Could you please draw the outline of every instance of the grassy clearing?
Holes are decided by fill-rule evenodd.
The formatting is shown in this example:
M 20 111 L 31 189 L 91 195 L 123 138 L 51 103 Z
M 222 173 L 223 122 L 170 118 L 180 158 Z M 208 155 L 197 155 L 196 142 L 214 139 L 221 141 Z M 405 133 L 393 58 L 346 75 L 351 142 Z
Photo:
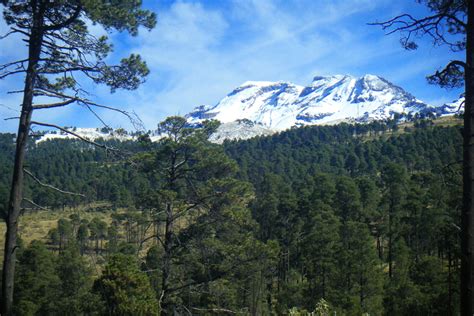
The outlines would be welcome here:
M 397 130 L 389 130 L 384 132 L 359 135 L 360 138 L 364 141 L 371 141 L 377 139 L 381 139 L 385 140 L 393 136 L 397 136 L 408 133 L 412 132 L 416 129 L 413 122 L 407 122 L 399 124 Z M 444 117 L 437 118 L 431 121 L 433 126 L 452 127 L 457 126 L 461 127 L 463 125 L 463 121 L 461 118 L 453 116 L 446 116 Z
M 34 240 L 40 240 L 46 243 L 48 232 L 53 228 L 57 227 L 58 220 L 62 218 L 69 218 L 70 215 L 77 214 L 83 219 L 92 220 L 92 218 L 97 217 L 109 224 L 111 221 L 111 216 L 114 212 L 110 210 L 102 211 L 94 211 L 99 205 L 102 209 L 107 208 L 108 205 L 104 203 L 96 203 L 93 205 L 82 206 L 77 208 L 66 208 L 63 210 L 43 210 L 29 211 L 20 217 L 19 230 L 19 236 L 25 244 L 29 244 Z M 0 258 L 3 258 L 4 242 L 6 227 L 5 222 L 0 222 Z

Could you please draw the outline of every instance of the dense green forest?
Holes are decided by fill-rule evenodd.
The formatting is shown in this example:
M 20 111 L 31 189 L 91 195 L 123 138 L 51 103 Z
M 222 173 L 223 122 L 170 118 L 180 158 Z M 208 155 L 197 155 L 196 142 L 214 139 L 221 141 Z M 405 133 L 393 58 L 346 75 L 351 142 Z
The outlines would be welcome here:
M 101 150 L 79 141 L 57 140 L 29 144 L 27 168 L 42 182 L 68 191 L 84 193 L 85 197 L 60 193 L 41 185 L 31 177 L 27 179 L 25 197 L 56 213 L 59 221 L 43 240 L 23 244 L 20 249 L 15 290 L 15 308 L 18 315 L 52 314 L 63 315 L 154 315 L 160 310 L 167 315 L 227 315 L 304 315 L 313 311 L 318 315 L 383 315 L 457 315 L 459 292 L 459 230 L 461 199 L 461 181 L 460 166 L 462 142 L 459 127 L 432 126 L 423 121 L 403 130 L 391 123 L 375 123 L 364 125 L 313 126 L 293 129 L 268 137 L 260 137 L 245 141 L 229 141 L 219 145 L 208 143 L 207 138 L 215 126 L 210 124 L 198 129 L 188 128 L 182 118 L 173 117 L 160 124 L 160 131 L 168 136 L 154 144 L 144 137 L 135 142 L 105 142 L 112 150 Z M 14 147 L 13 134 L 0 134 L 0 209 L 5 207 Z M 87 219 L 77 213 L 64 218 L 60 214 L 65 208 L 108 213 L 111 220 Z M 25 212 L 35 212 L 35 207 L 25 201 Z M 98 208 L 96 201 L 108 202 Z

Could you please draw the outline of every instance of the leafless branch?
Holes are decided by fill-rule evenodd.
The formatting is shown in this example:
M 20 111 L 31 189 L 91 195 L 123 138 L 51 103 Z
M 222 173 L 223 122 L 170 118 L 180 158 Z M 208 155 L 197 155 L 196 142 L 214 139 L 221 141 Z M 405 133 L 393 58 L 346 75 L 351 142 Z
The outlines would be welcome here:
M 463 100 L 460 104 L 456 112 L 460 112 L 461 108 L 465 105 L 465 100 Z
M 156 238 L 164 248 L 164 243 L 160 236 L 158 234 L 154 234 L 154 235 L 146 237 L 146 238 L 141 241 L 139 247 L 138 246 L 139 250 L 137 251 L 140 251 L 141 247 L 142 249 L 143 244 L 149 240 Z
M 22 59 L 24 60 L 20 60 L 12 62 L 11 62 L 4 64 L 0 65 L 0 70 L 2 70 L 15 65 L 21 65 L 25 63 L 26 62 L 28 62 L 28 59 Z
M 65 194 L 78 196 L 85 197 L 85 195 L 83 194 L 67 191 L 60 189 L 49 184 L 47 184 L 43 182 L 34 175 L 28 170 L 24 168 L 23 171 L 29 176 L 36 182 L 40 185 L 61 193 Z
M 18 33 L 18 31 L 17 31 L 13 29 L 11 30 L 4 35 L 0 36 L 0 40 L 3 39 L 4 39 L 15 33 Z
M 202 204 L 198 202 L 189 206 L 182 210 L 176 212 L 176 215 L 175 213 L 173 217 L 172 215 L 171 221 L 173 221 L 173 222 L 185 215 L 190 211 L 193 209 L 194 209 L 201 205 Z
M 137 130 L 145 130 L 144 125 L 138 115 L 134 112 L 130 112 L 114 107 L 104 105 L 93 102 L 87 99 L 76 96 L 71 96 L 60 92 L 45 88 L 37 88 L 35 92 L 38 95 L 64 99 L 71 100 L 71 102 L 61 102 L 50 104 L 36 105 L 32 108 L 37 109 L 44 109 L 65 106 L 72 103 L 76 102 L 84 105 L 89 108 L 98 119 L 106 126 L 108 126 L 97 114 L 90 109 L 91 106 L 94 107 L 110 110 L 121 114 L 127 117 L 128 119 Z
M 25 91 L 23 90 L 14 90 L 12 91 L 8 91 L 7 94 L 13 94 L 22 93 Z
M 457 231 L 461 231 L 461 228 L 457 225 L 453 223 L 451 223 L 451 226 L 455 228 Z
M 102 123 L 104 127 L 108 128 L 112 128 L 92 109 L 90 105 L 86 104 L 83 105 Z
M 13 27 L 10 29 L 18 33 L 20 33 L 28 37 L 29 39 L 30 35 L 28 32 L 27 32 L 17 28 Z
M 5 72 L 0 75 L 0 79 L 3 79 L 7 77 L 12 75 L 21 73 L 25 73 L 27 71 L 24 69 L 20 69 L 22 70 L 18 70 Z
M 31 121 L 31 124 L 47 127 L 55 128 L 60 130 L 68 134 L 72 135 L 81 140 L 85 142 L 100 148 L 111 151 L 116 151 L 118 150 L 107 146 L 106 145 L 97 143 L 86 138 L 65 128 L 52 124 L 39 122 L 35 121 Z
M 467 24 L 455 14 L 461 12 L 463 12 L 462 7 L 452 8 L 453 2 L 450 1 L 440 9 L 439 13 L 422 18 L 416 18 L 409 14 L 402 14 L 383 22 L 379 22 L 369 23 L 369 25 L 374 25 L 381 26 L 383 30 L 387 30 L 387 34 L 392 34 L 398 32 L 405 34 L 401 39 L 402 45 L 407 49 L 416 49 L 417 45 L 411 41 L 412 37 L 426 34 L 432 38 L 435 44 L 446 44 L 454 51 L 458 51 L 464 48 L 463 42 L 452 42 L 447 39 L 448 33 L 455 34 L 463 33 L 449 28 L 446 29 L 442 26 L 455 24 L 460 29 L 467 29 Z
M 230 314 L 239 314 L 236 312 L 228 309 L 222 308 L 212 308 L 208 309 L 192 307 L 190 308 L 198 312 L 209 313 L 223 314 L 221 313 Z
M 15 109 L 4 104 L 0 104 L 0 106 L 7 109 L 17 113 L 19 112 L 19 109 Z
M 49 211 L 49 209 L 45 207 L 41 206 L 29 199 L 25 198 L 23 198 L 23 200 L 29 203 L 38 209 L 45 210 L 45 211 Z M 24 207 L 23 209 L 25 209 Z
M 35 110 L 40 109 L 53 108 L 58 107 L 62 107 L 73 103 L 78 101 L 77 99 L 73 98 L 62 102 L 46 104 L 38 104 L 33 106 L 34 111 Z

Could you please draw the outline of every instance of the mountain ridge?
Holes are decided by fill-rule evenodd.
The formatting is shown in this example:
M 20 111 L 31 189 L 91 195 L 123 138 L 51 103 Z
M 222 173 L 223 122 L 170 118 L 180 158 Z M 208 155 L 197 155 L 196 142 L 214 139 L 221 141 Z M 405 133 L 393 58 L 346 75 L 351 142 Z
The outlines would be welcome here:
M 257 136 L 269 135 L 295 127 L 310 125 L 333 125 L 341 123 L 368 123 L 372 121 L 392 119 L 395 114 L 403 114 L 408 121 L 411 117 L 428 115 L 440 116 L 458 113 L 462 108 L 464 98 L 439 106 L 432 106 L 420 100 L 400 87 L 379 76 L 368 74 L 360 77 L 348 75 L 315 76 L 310 84 L 306 86 L 297 85 L 286 81 L 246 81 L 226 95 L 223 99 L 213 106 L 201 105 L 185 116 L 191 126 L 198 126 L 206 120 L 215 119 L 222 123 L 210 138 L 212 142 L 221 143 L 227 139 L 247 139 Z M 131 140 L 136 138 L 129 134 L 104 132 L 99 129 L 77 128 L 76 133 L 91 139 L 97 138 Z M 64 133 L 52 134 L 47 132 L 39 141 L 55 138 L 73 138 L 74 136 Z M 150 136 L 152 141 L 160 140 L 160 135 L 155 131 Z
M 259 128 L 263 128 L 276 132 L 281 131 L 294 127 L 309 125 L 331 125 L 344 122 L 355 123 L 366 123 L 376 120 L 384 120 L 392 118 L 396 113 L 410 116 L 431 114 L 437 116 L 455 113 L 453 107 L 445 105 L 436 107 L 423 102 L 402 88 L 377 75 L 367 74 L 360 77 L 348 75 L 315 76 L 310 84 L 306 86 L 301 86 L 285 81 L 272 82 L 268 81 L 246 81 L 228 94 L 214 106 L 201 105 L 185 116 L 190 124 L 199 124 L 208 119 L 218 119 L 226 129 L 226 134 L 230 134 L 228 123 L 240 121 L 245 123 L 252 122 Z M 236 138 L 246 138 L 236 134 Z

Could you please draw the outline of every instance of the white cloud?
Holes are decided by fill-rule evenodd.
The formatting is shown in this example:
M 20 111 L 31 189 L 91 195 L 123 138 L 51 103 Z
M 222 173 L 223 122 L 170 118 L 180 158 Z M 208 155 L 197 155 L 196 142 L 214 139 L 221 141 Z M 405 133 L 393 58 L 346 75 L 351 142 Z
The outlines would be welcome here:
M 251 1 L 233 1 L 227 12 L 205 7 L 199 3 L 178 1 L 167 10 L 158 15 L 158 26 L 150 33 L 142 33 L 136 41 L 139 46 L 134 49 L 146 59 L 152 71 L 148 83 L 133 95 L 140 105 L 134 108 L 149 126 L 154 126 L 158 120 L 163 118 L 167 115 L 188 113 L 194 106 L 201 104 L 214 104 L 239 84 L 248 80 L 289 80 L 307 84 L 313 75 L 314 64 L 333 55 L 335 49 L 344 52 L 344 45 L 356 46 L 355 42 L 362 36 L 354 34 L 340 22 L 351 15 L 366 10 L 373 5 L 368 1 L 359 1 L 348 3 L 341 0 L 339 8 L 329 1 L 313 5 L 314 1 L 306 2 L 310 7 L 300 6 L 289 11 L 280 8 L 282 3 L 272 0 L 255 0 Z M 334 27 L 333 23 L 341 23 L 341 27 Z M 365 51 L 359 56 L 368 56 Z M 351 52 L 351 58 L 358 54 Z M 335 59 L 332 64 L 341 63 Z
M 107 87 L 88 85 L 101 103 L 136 111 L 143 120 L 148 128 L 154 128 L 157 122 L 169 115 L 188 113 L 194 106 L 202 104 L 214 104 L 240 84 L 248 80 L 285 80 L 306 85 L 314 75 L 323 74 L 348 73 L 359 75 L 369 72 L 382 75 L 403 86 L 444 58 L 445 54 L 433 57 L 429 53 L 408 55 L 400 48 L 396 36 L 386 37 L 379 28 L 366 26 L 366 23 L 400 9 L 398 4 L 388 0 L 323 0 L 319 1 L 307 0 L 292 1 L 280 0 L 233 0 L 211 5 L 197 0 L 178 0 L 167 6 L 159 6 L 157 27 L 150 32 L 143 30 L 138 37 L 125 39 L 124 35 L 114 33 L 112 37 L 117 47 L 116 56 L 123 56 L 132 52 L 141 54 L 148 63 L 151 73 L 146 83 L 136 91 L 124 91 L 111 95 Z M 113 113 L 100 111 L 104 117 L 115 126 L 127 126 L 127 120 Z M 71 110 L 70 119 L 67 111 L 56 114 L 55 119 L 65 119 L 64 125 L 71 125 L 78 112 Z M 90 114 L 83 114 L 84 119 L 77 124 L 92 126 L 100 124 Z M 94 32 L 100 34 L 103 30 L 95 25 Z

